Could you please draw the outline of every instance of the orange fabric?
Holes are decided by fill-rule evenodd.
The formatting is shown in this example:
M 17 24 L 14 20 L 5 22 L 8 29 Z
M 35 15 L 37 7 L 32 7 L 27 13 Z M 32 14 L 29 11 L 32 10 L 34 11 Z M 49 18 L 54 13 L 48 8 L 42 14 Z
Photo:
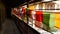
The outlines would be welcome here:
M 30 16 L 31 19 L 32 17 L 32 11 L 34 10 L 29 10 Z
M 32 6 L 29 6 L 29 10 L 34 10 L 34 5 L 30 5 Z
M 60 28 L 60 14 L 55 14 L 55 26 L 59 28 Z

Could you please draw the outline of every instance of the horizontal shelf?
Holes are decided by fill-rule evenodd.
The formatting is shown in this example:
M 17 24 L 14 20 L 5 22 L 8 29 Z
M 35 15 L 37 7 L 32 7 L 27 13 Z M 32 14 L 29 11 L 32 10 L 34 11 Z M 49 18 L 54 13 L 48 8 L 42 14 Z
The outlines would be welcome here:
M 42 28 L 39 28 L 35 27 L 34 23 L 33 26 L 31 24 L 27 24 L 25 21 L 25 23 L 38 32 L 42 34 L 42 33 L 45 34 L 43 33 L 49 34 L 53 34 L 51 33 L 56 34 L 60 34 L 60 30 L 57 30 L 57 32 L 50 32 L 52 33 L 48 32 Z M 15 16 L 19 19 L 22 20 L 20 17 L 13 13 L 11 14 Z
M 37 10 L 60 10 L 60 9 L 34 9 Z
M 43 33 L 52 34 L 40 28 L 38 28 L 33 25 L 34 26 L 29 25 L 29 26 L 38 32 L 42 34 Z M 14 15 L 19 19 L 22 20 L 20 17 L 13 13 L 11 14 Z M 28 25 L 27 22 L 26 24 Z

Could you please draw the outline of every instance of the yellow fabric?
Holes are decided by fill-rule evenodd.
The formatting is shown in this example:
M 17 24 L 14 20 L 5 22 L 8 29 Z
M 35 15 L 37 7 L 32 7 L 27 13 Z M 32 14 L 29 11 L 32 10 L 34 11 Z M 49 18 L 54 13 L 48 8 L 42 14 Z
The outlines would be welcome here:
M 59 28 L 60 28 L 60 14 L 55 14 L 55 26 Z
M 30 5 L 29 8 L 30 10 L 34 10 L 34 5 Z

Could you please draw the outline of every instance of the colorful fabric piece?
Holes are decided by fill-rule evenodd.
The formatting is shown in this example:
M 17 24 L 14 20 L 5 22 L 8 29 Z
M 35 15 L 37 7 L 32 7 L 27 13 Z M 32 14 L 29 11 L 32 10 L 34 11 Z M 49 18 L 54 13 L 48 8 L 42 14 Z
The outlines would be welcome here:
M 48 13 L 43 13 L 43 23 L 47 25 L 48 27 L 49 25 L 50 14 Z
M 24 17 L 26 14 L 26 8 L 24 7 L 22 7 L 22 12 Z
M 30 5 L 29 8 L 29 10 L 34 10 L 34 5 Z
M 43 15 L 42 11 L 36 11 L 36 15 L 34 16 L 36 16 L 36 20 L 40 22 L 42 22 Z
M 60 14 L 55 14 L 55 19 L 54 17 L 55 21 L 54 19 L 55 23 L 55 27 L 59 29 L 60 29 Z
M 35 17 L 36 21 L 35 20 L 35 25 L 40 28 L 42 24 L 43 17 L 42 13 L 43 15 L 42 11 L 36 11 Z
M 51 13 L 50 15 L 49 26 L 51 31 L 54 31 L 54 23 L 55 25 L 54 20 L 54 15 L 55 17 L 54 13 Z

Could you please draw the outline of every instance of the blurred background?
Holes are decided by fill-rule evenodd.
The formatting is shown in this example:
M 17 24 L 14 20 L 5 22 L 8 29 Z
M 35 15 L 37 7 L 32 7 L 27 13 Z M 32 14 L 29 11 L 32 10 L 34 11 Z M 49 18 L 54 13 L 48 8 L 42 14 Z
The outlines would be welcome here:
M 16 7 L 26 2 L 32 1 L 36 1 L 38 0 L 0 0 L 0 33 L 3 34 L 21 34 L 21 33 L 16 26 L 14 22 L 16 21 L 12 20 L 11 13 L 11 8 Z M 44 0 L 40 0 L 38 1 L 43 1 Z M 44 1 L 48 1 L 50 0 L 46 0 Z M 55 1 L 57 0 L 53 0 L 51 1 Z M 60 0 L 58 0 L 58 1 L 59 1 Z

